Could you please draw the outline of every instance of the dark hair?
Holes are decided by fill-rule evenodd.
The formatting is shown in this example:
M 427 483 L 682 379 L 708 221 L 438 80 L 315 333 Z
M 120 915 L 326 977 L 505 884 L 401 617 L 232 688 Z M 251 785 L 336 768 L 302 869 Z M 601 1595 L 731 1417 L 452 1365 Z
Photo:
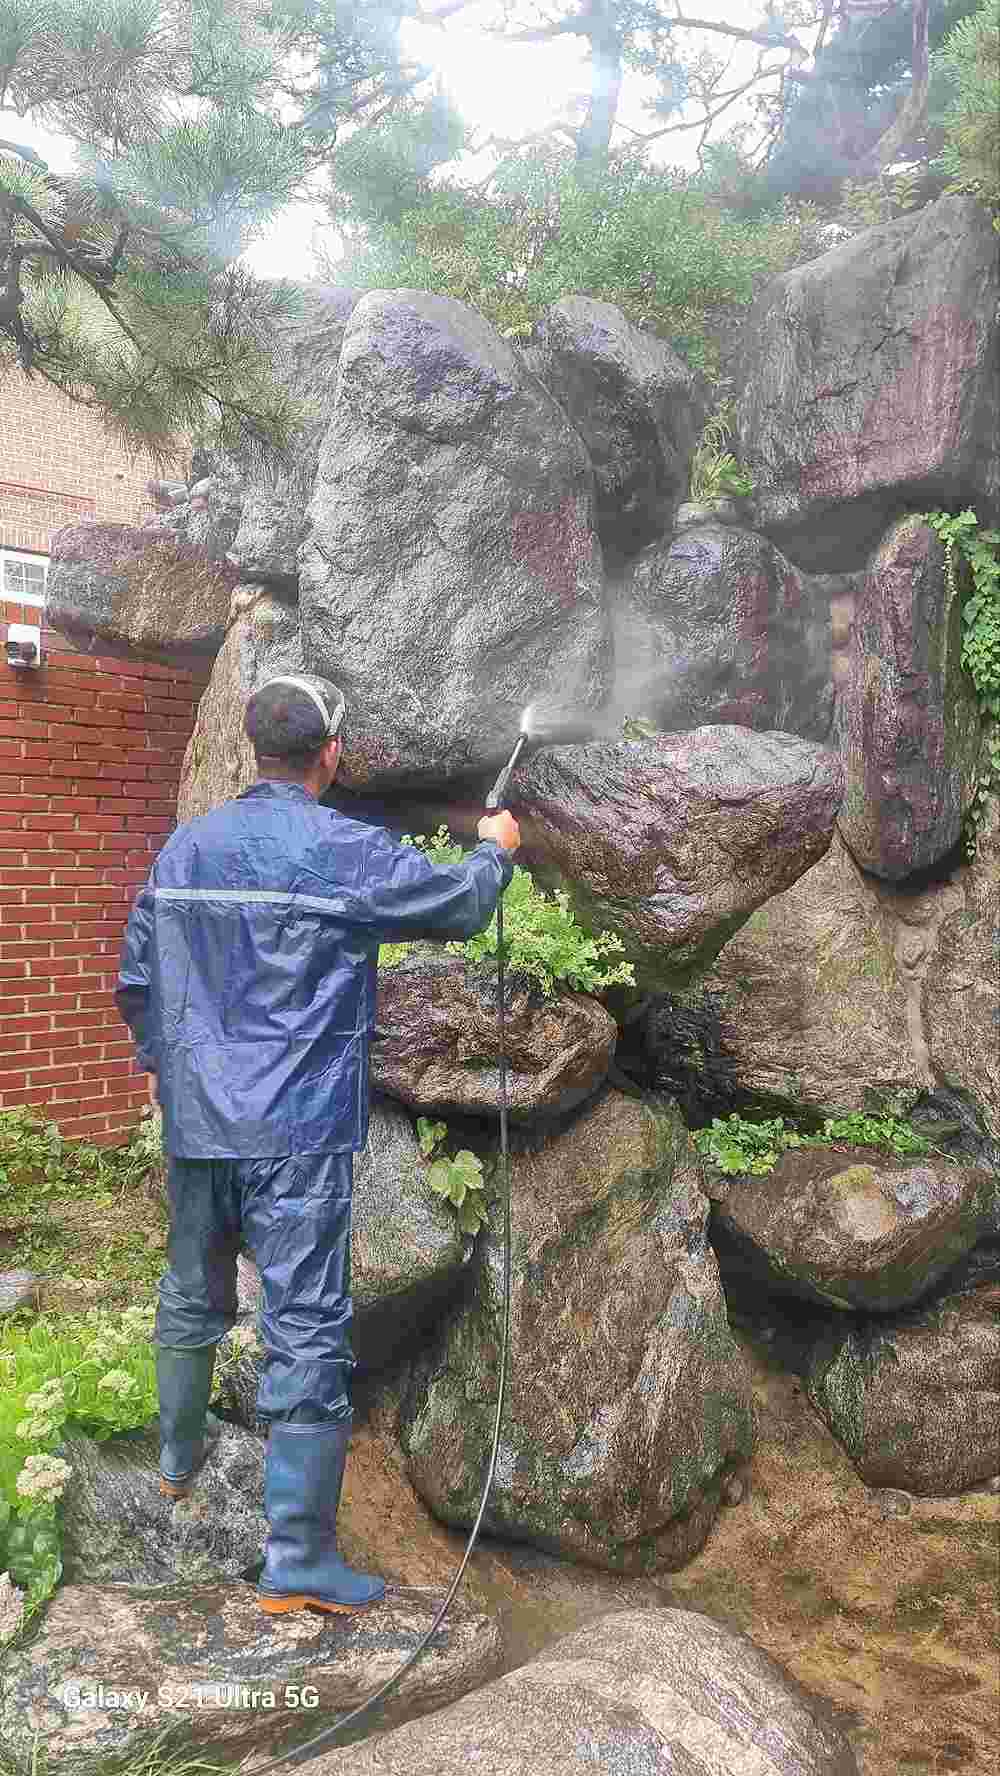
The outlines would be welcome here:
M 263 686 L 250 700 L 247 707 L 244 726 L 258 762 L 263 758 L 281 759 L 304 774 L 317 762 L 320 751 L 328 739 L 320 712 L 311 698 L 295 685 L 281 681 Z M 310 675 L 310 682 L 332 713 L 342 700 L 336 687 Z

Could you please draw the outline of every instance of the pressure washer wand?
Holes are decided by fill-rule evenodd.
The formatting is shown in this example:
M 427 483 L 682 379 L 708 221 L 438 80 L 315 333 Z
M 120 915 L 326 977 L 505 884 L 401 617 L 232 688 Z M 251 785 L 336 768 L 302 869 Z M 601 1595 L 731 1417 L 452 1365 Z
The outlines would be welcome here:
M 485 808 L 488 814 L 501 811 L 506 805 L 507 792 L 510 778 L 515 768 L 521 752 L 528 738 L 526 733 L 522 731 L 507 763 L 500 772 L 485 801 Z

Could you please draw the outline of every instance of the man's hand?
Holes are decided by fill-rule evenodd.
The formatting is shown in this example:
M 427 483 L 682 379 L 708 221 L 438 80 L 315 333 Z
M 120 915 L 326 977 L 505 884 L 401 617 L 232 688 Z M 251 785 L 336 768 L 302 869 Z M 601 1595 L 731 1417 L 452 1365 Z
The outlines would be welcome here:
M 511 814 L 504 810 L 495 815 L 484 816 L 478 823 L 478 838 L 492 840 L 511 852 L 516 851 L 520 845 L 521 839 L 518 824 Z
M 154 1110 L 159 1108 L 158 1087 L 157 1075 L 151 1072 L 147 1076 L 147 1080 L 149 1103 Z

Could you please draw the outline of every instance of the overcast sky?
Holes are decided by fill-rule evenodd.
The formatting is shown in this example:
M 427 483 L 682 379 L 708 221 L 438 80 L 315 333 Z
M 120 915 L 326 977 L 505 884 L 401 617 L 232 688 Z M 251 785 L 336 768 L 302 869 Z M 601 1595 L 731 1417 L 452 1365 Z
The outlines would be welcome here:
M 487 38 L 482 31 L 453 18 L 444 28 L 422 27 L 409 20 L 404 23 L 404 48 L 409 57 L 437 69 L 462 116 L 481 133 L 520 137 L 541 128 L 576 95 L 583 101 L 587 91 L 586 60 L 572 36 L 546 44 L 514 45 Z M 302 201 L 276 219 L 244 258 L 262 276 L 309 277 L 313 271 L 313 239 L 316 231 L 330 228 L 321 209 Z M 71 170 L 73 145 L 17 118 L 5 115 L 2 133 L 32 146 L 45 156 L 54 172 Z M 701 0 L 699 15 L 748 24 L 758 19 L 762 7 L 753 0 Z M 657 146 L 657 158 L 675 166 L 694 166 L 697 130 L 674 133 Z M 727 86 L 750 73 L 757 51 L 751 46 L 734 46 L 719 36 L 710 40 L 714 53 L 734 52 Z M 642 128 L 641 90 L 635 81 L 627 83 L 619 115 L 623 123 Z

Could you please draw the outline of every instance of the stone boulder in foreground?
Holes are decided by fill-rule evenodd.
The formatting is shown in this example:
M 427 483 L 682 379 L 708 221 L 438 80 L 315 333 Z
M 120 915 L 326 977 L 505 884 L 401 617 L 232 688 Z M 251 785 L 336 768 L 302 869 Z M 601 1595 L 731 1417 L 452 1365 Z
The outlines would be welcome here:
M 716 1260 L 707 1240 L 708 1204 L 700 1189 L 700 1164 L 673 1104 L 646 1105 L 611 1091 L 537 1151 L 519 1153 L 512 1161 L 513 1275 L 511 1347 L 514 1354 L 498 1472 L 484 1522 L 487 1529 L 611 1570 L 636 1574 L 679 1568 L 707 1539 L 727 1473 L 748 1459 L 751 1441 L 750 1392 L 744 1360 L 730 1333 Z M 435 1346 L 415 1363 L 400 1417 L 412 1483 L 441 1521 L 465 1528 L 476 1516 L 493 1431 L 503 1299 L 503 1240 L 497 1208 L 484 1235 L 475 1300 L 451 1319 Z
M 914 1309 L 892 1323 L 860 1322 L 841 1333 L 834 1327 L 812 1352 L 807 1384 L 809 1396 L 869 1487 L 890 1487 L 925 1496 L 954 1495 L 1000 1475 L 1000 1255 L 995 1248 L 992 1275 L 968 1288 L 960 1287 L 926 1307 Z
M 748 1638 L 695 1611 L 669 1608 L 616 1612 L 556 1642 L 525 1665 L 426 1720 L 408 1725 L 376 1741 L 318 1756 L 314 1776 L 449 1776 L 466 1768 L 481 1776 L 644 1776 L 859 1776 L 855 1754 L 824 1708 Z
M 333 414 L 324 441 L 298 570 L 305 665 L 342 686 L 351 712 L 341 776 L 344 787 L 376 789 L 448 782 L 499 767 L 509 754 L 525 703 L 553 686 L 586 709 L 602 699 L 608 668 L 601 553 L 594 527 L 594 475 L 583 443 L 561 409 L 514 352 L 477 313 L 449 298 L 415 290 L 370 293 L 359 302 L 345 328 Z
M 992 1201 L 994 1186 L 990 1172 L 931 1157 L 893 1161 L 864 1148 L 795 1150 L 782 1154 L 769 1175 L 720 1178 L 709 1185 L 719 1225 L 751 1273 L 766 1287 L 839 1308 L 886 1313 L 916 1301 L 976 1244 Z
M 235 1581 L 211 1587 L 164 1585 L 149 1593 L 130 1586 L 67 1585 L 56 1594 L 31 1645 L 8 1652 L 0 1670 L 0 1757 L 28 1771 L 36 1757 L 61 1776 L 90 1776 L 102 1760 L 137 1758 L 166 1732 L 166 1748 L 234 1763 L 252 1752 L 278 1755 L 335 1721 L 386 1680 L 429 1628 L 441 1599 L 433 1592 L 398 1588 L 369 1611 L 350 1617 L 307 1612 L 275 1617 L 262 1612 L 252 1585 Z M 500 1666 L 501 1642 L 497 1624 L 457 1600 L 422 1660 L 387 1705 L 389 1724 L 438 1708 L 488 1681 Z M 240 1698 L 256 1689 L 256 1704 Z
M 461 957 L 420 950 L 379 972 L 377 1039 L 372 1048 L 371 1075 L 373 1086 L 421 1111 L 494 1116 L 499 1090 L 499 1037 L 496 978 L 470 966 Z M 607 1011 L 590 995 L 564 992 L 549 999 L 529 992 L 510 976 L 504 1008 L 508 1103 L 512 1120 L 525 1122 L 552 1117 L 576 1107 L 602 1085 L 614 1054 L 618 1029 Z
M 214 657 L 224 636 L 231 596 L 239 577 L 236 568 L 225 560 L 223 547 L 229 532 L 209 546 L 162 528 L 152 519 L 144 528 L 112 523 L 67 525 L 53 535 L 45 620 L 87 652 L 187 662 Z
M 859 569 L 887 523 L 903 511 L 974 506 L 982 523 L 995 522 L 1000 498 L 1000 392 L 996 364 L 1000 268 L 988 208 L 972 197 L 951 195 L 892 222 L 874 228 L 769 282 L 742 330 L 737 406 L 740 460 L 754 474 L 757 525 L 802 567 L 839 570 Z
M 707 415 L 703 389 L 693 372 L 665 341 L 632 325 L 618 307 L 583 295 L 571 295 L 550 306 L 537 322 L 526 356 L 532 367 L 562 407 L 586 444 L 595 471 L 598 529 L 611 568 L 669 530 L 678 504 L 687 494 L 692 453 Z
M 784 733 L 754 733 L 744 728 L 708 726 L 686 734 L 546 749 L 515 775 L 512 796 L 532 858 L 562 878 L 581 924 L 619 935 L 642 983 L 671 990 L 706 968 L 755 909 L 788 888 L 823 856 L 829 846 L 842 793 L 843 767 L 838 754 Z

